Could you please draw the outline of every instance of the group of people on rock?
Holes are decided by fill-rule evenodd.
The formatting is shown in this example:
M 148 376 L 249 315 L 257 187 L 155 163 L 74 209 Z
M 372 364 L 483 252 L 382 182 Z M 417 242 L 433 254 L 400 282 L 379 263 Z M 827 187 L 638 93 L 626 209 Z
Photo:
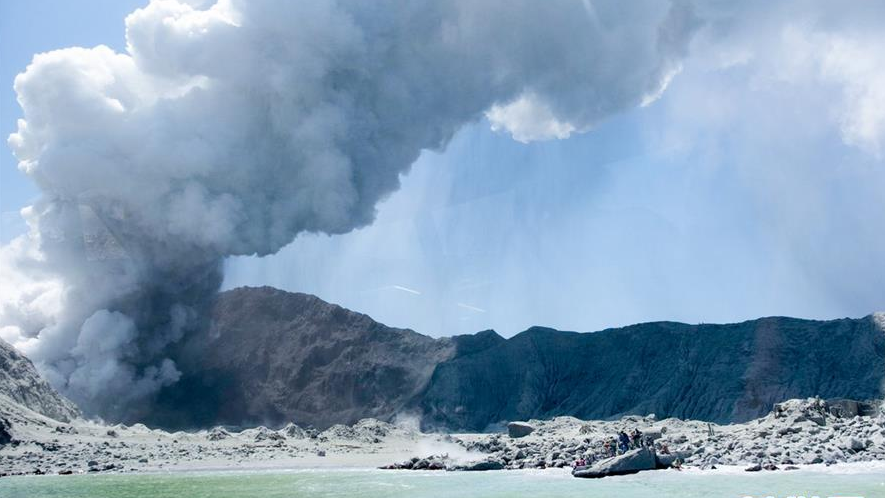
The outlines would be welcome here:
M 602 449 L 602 458 L 608 458 L 623 454 L 632 449 L 648 448 L 663 454 L 669 454 L 670 452 L 666 443 L 662 443 L 656 446 L 652 436 L 645 436 L 637 427 L 629 434 L 623 430 L 619 431 L 616 437 L 609 438 L 604 441 Z M 595 458 L 592 454 L 589 458 L 582 458 L 574 462 L 575 467 L 589 466 Z
M 622 429 L 617 435 L 617 437 L 606 440 L 603 444 L 603 452 L 608 456 L 614 456 L 625 453 L 632 449 L 636 449 L 645 447 L 654 448 L 652 436 L 644 437 L 641 431 L 637 427 L 629 434 Z

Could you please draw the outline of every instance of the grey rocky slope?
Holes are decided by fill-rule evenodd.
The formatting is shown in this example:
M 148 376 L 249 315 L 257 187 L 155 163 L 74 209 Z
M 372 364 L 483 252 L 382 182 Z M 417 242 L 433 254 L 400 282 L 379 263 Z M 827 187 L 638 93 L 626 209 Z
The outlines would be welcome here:
M 310 295 L 286 292 L 268 287 L 237 289 L 221 293 L 213 311 L 211 326 L 201 334 L 188 338 L 175 360 L 185 375 L 176 385 L 163 393 L 155 410 L 142 420 L 165 426 L 203 427 L 220 424 L 244 425 L 279 424 L 294 420 L 301 424 L 324 428 L 337 423 L 352 423 L 362 418 L 392 419 L 426 386 L 435 366 L 456 354 L 456 341 L 451 339 L 437 340 L 409 330 L 388 327 L 363 314 L 353 312 Z
M 66 422 L 79 416 L 80 412 L 73 403 L 59 394 L 39 375 L 31 361 L 6 342 L 0 339 L 0 397 L 4 397 L 33 411 L 53 419 Z
M 367 417 L 389 420 L 404 412 L 422 417 L 424 428 L 479 431 L 499 422 L 566 415 L 592 419 L 647 413 L 720 422 L 743 421 L 765 415 L 777 401 L 813 396 L 861 399 L 878 398 L 885 375 L 885 337 L 881 317 L 819 321 L 773 317 L 726 325 L 691 325 L 669 322 L 648 323 L 593 333 L 575 333 L 535 327 L 506 340 L 492 331 L 437 340 L 409 330 L 388 327 L 366 316 L 307 295 L 263 287 L 234 289 L 220 294 L 208 329 L 185 340 L 175 359 L 184 376 L 176 385 L 164 391 L 150 412 L 135 420 L 169 428 L 195 428 L 216 425 L 277 425 L 292 421 L 322 429 L 337 423 L 348 424 Z

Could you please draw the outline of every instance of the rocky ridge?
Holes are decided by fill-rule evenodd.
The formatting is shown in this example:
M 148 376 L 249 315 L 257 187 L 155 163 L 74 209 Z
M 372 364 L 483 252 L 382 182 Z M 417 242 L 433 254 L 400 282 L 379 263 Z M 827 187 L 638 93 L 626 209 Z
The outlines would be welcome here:
M 7 402 L 17 403 L 44 416 L 66 422 L 80 416 L 80 411 L 73 403 L 59 394 L 39 375 L 31 361 L 6 342 L 0 339 L 0 398 L 5 397 Z
M 867 399 L 880 398 L 885 380 L 885 315 L 877 314 L 863 318 L 821 321 L 773 317 L 726 325 L 709 324 L 693 325 L 669 322 L 647 323 L 592 333 L 578 333 L 535 327 L 474 354 L 455 357 L 438 365 L 419 401 L 425 426 L 484 432 L 491 424 L 531 418 L 544 419 L 567 415 L 585 419 L 605 419 L 634 414 L 650 414 L 723 423 L 742 422 L 765 416 L 776 403 L 793 398 L 813 397 Z
M 813 396 L 866 399 L 880 396 L 885 376 L 885 315 L 824 321 L 773 317 L 726 325 L 654 322 L 590 333 L 565 332 L 536 326 L 506 340 L 493 331 L 436 339 L 405 329 L 391 328 L 368 317 L 306 294 L 291 293 L 268 287 L 244 287 L 220 293 L 208 329 L 185 340 L 173 358 L 183 373 L 181 381 L 162 392 L 154 408 L 135 420 L 170 429 L 231 425 L 280 425 L 291 421 L 324 429 L 335 424 L 352 424 L 364 417 L 390 421 L 403 412 L 418 415 L 425 430 L 481 432 L 511 420 L 569 415 L 585 419 L 602 419 L 644 413 L 725 423 L 745 421 L 766 415 L 778 401 Z

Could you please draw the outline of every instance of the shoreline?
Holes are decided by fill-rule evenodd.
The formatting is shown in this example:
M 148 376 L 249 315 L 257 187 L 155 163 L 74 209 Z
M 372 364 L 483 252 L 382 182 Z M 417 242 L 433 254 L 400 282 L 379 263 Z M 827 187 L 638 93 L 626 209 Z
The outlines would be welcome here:
M 532 430 L 515 438 L 505 434 L 462 434 L 422 433 L 414 426 L 391 424 L 368 418 L 350 426 L 336 425 L 320 432 L 291 425 L 275 430 L 260 426 L 232 433 L 220 427 L 193 432 L 169 432 L 138 425 L 107 425 L 83 420 L 61 423 L 0 399 L 0 415 L 11 422 L 14 441 L 0 448 L 0 475 L 201 472 L 287 472 L 305 470 L 352 470 L 371 469 L 411 462 L 417 472 L 432 465 L 430 472 L 504 469 L 530 471 L 554 468 L 567 475 L 576 458 L 599 459 L 604 443 L 620 430 L 640 429 L 683 457 L 686 475 L 715 469 L 720 473 L 744 472 L 749 465 L 770 463 L 785 472 L 786 467 L 840 472 L 863 472 L 864 466 L 885 471 L 885 415 L 838 417 L 820 408 L 820 400 L 792 400 L 781 404 L 771 415 L 742 424 L 720 425 L 697 421 L 630 416 L 613 421 L 585 421 L 570 417 L 522 422 Z
M 100 475 L 101 476 L 118 476 L 225 475 L 324 473 L 375 473 L 382 475 L 393 472 L 414 475 L 435 475 L 451 473 L 464 473 L 460 471 L 422 470 L 418 471 L 381 469 L 377 467 L 357 466 L 300 466 L 284 467 L 256 465 L 244 468 L 240 467 L 223 467 L 205 468 L 177 467 L 162 469 L 142 469 L 135 471 L 120 471 L 99 473 L 79 472 L 68 475 L 50 474 L 28 474 L 8 475 L 3 478 L 38 478 Z M 807 473 L 841 475 L 885 475 L 885 460 L 867 462 L 851 462 L 832 464 L 799 464 L 795 470 L 783 471 L 746 472 L 744 466 L 724 466 L 713 469 L 705 469 L 689 466 L 680 471 L 669 469 L 653 471 L 642 471 L 642 473 L 665 473 L 669 475 L 680 475 L 688 477 L 704 477 L 713 475 L 758 477 L 769 476 L 782 473 L 799 474 Z M 480 473 L 540 476 L 573 479 L 568 468 L 545 468 L 543 469 L 506 469 L 485 471 Z M 637 475 L 631 474 L 623 476 L 610 476 L 605 479 L 618 479 Z M 473 475 L 477 472 L 467 472 Z

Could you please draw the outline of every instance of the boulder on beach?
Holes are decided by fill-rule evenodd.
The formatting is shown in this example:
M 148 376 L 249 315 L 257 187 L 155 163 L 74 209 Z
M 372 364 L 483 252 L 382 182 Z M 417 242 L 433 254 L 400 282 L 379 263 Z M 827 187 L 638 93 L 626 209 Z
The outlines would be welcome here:
M 656 467 L 659 469 L 666 469 L 672 467 L 674 462 L 678 459 L 683 461 L 684 463 L 692 453 L 683 451 L 681 452 L 676 452 L 665 454 L 655 454 L 656 462 Z
M 500 470 L 504 469 L 504 463 L 495 459 L 487 459 L 456 467 L 453 470 L 472 471 L 479 471 Z
M 211 441 L 218 441 L 226 439 L 230 437 L 230 433 L 222 427 L 218 426 L 220 427 L 215 427 L 209 431 L 207 435 L 207 439 Z
M 285 436 L 264 426 L 260 426 L 253 429 L 247 429 L 240 434 L 251 438 L 256 442 L 276 441 L 280 442 L 285 440 Z
M 829 413 L 835 416 L 843 418 L 852 418 L 856 416 L 875 416 L 877 412 L 878 403 L 870 401 L 860 401 L 841 398 L 836 399 L 830 399 L 826 401 L 827 409 Z
M 295 423 L 289 423 L 280 431 L 289 438 L 298 439 L 304 439 L 309 437 L 309 433 Z
M 516 422 L 511 422 L 507 425 L 508 433 L 509 437 L 514 438 L 520 438 L 528 435 L 534 432 L 535 428 L 531 425 L 525 422 L 521 422 L 515 421 Z
M 430 456 L 413 463 L 412 470 L 445 470 L 446 466 L 445 462 L 443 458 L 438 456 Z
M 615 457 L 605 459 L 598 462 L 591 466 L 573 471 L 574 477 L 589 478 L 599 478 L 609 476 L 625 475 L 658 468 L 658 464 L 654 452 L 647 448 L 639 448 Z
M 866 446 L 864 442 L 859 439 L 855 437 L 845 437 L 837 444 L 842 448 L 846 450 L 851 450 L 855 452 L 865 450 Z
M 397 427 L 389 423 L 380 421 L 376 419 L 369 418 L 362 419 L 352 425 L 337 424 L 330 427 L 318 435 L 319 439 L 326 441 L 338 439 L 367 442 L 368 443 L 379 443 L 386 437 L 396 434 L 403 435 L 408 431 Z
M 644 429 L 642 433 L 643 438 L 650 438 L 653 440 L 657 440 L 663 438 L 667 431 L 667 426 L 654 426 Z

